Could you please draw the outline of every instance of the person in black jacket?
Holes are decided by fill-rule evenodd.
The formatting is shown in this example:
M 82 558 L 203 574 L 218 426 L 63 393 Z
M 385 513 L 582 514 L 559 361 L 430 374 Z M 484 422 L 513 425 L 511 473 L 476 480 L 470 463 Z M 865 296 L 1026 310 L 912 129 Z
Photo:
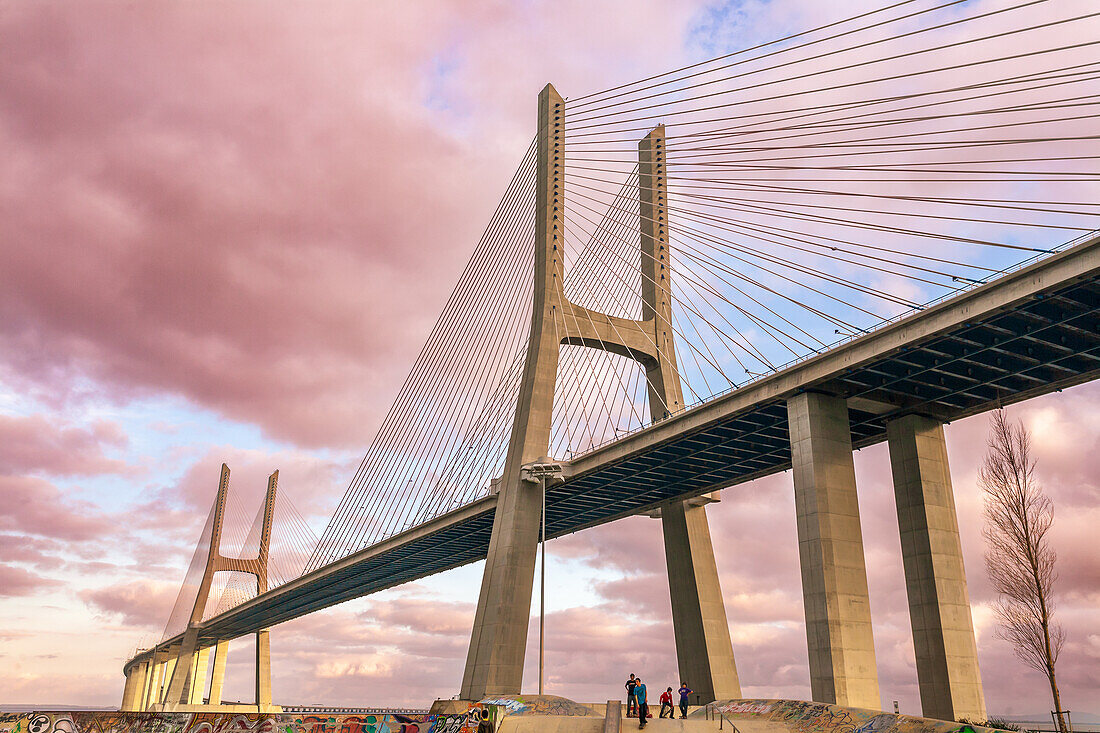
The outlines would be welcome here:
M 625 684 L 627 695 L 627 705 L 626 716 L 629 717 L 636 712 L 636 700 L 634 694 L 634 689 L 637 684 L 635 674 L 631 673 Z
M 495 733 L 493 723 L 490 717 L 490 710 L 487 708 L 482 708 L 480 712 L 480 719 L 477 728 L 477 733 Z

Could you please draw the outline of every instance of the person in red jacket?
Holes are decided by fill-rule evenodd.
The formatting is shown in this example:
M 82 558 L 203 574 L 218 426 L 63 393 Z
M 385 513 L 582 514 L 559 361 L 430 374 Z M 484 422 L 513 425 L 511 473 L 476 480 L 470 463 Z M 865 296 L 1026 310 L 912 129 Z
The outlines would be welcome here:
M 660 718 L 666 718 L 666 709 L 668 714 L 667 717 L 674 718 L 674 712 L 672 692 L 672 688 L 668 687 L 665 692 L 661 693 L 660 699 L 661 707 L 659 715 Z

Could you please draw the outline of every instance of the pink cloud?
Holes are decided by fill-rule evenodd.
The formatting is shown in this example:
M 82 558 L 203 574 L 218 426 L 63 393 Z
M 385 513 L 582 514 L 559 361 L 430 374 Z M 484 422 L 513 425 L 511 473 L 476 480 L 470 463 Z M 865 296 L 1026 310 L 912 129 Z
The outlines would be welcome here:
M 101 613 L 118 615 L 128 626 L 162 628 L 180 589 L 173 584 L 164 582 L 134 581 L 129 583 L 118 584 L 92 590 L 81 591 L 78 596 L 91 608 Z
M 0 565 L 0 597 L 10 597 L 29 596 L 42 590 L 61 585 L 58 581 L 36 575 L 20 567 L 4 565 Z
M 79 542 L 95 539 L 116 531 L 117 527 L 112 520 L 88 503 L 76 500 L 67 499 L 57 487 L 45 480 L 29 477 L 0 476 L 0 505 L 7 507 L 0 517 L 0 530 L 11 531 L 61 540 Z
M 26 564 L 39 569 L 48 570 L 53 570 L 63 566 L 63 561 L 54 553 L 59 549 L 56 542 L 39 537 L 22 534 L 0 534 L 0 559 L 5 563 L 17 563 Z
M 0 254 L 0 341 L 9 378 L 59 405 L 80 395 L 76 377 L 88 375 L 119 400 L 151 390 L 179 394 L 236 418 L 258 423 L 272 434 L 312 444 L 364 444 L 414 354 L 531 135 L 535 95 L 545 80 L 537 67 L 503 70 L 500 55 L 537 53 L 518 31 L 527 23 L 546 23 L 546 39 L 572 37 L 559 74 L 579 85 L 593 83 L 589 54 L 614 57 L 607 42 L 627 44 L 661 15 L 666 34 L 687 20 L 688 10 L 632 3 L 627 22 L 593 23 L 581 34 L 569 25 L 567 8 L 531 14 L 486 3 L 439 6 L 429 12 L 404 3 L 383 6 L 337 3 L 321 14 L 303 4 L 284 6 L 278 14 L 249 2 L 221 11 L 155 2 L 136 6 L 75 7 L 56 15 L 30 4 L 15 6 L 0 21 L 7 39 L 0 92 L 8 101 L 0 119 L 0 142 L 17 153 L 0 185 L 0 213 L 19 240 Z M 435 79 L 431 70 L 440 48 L 450 48 L 448 79 Z M 486 130 L 451 123 L 469 116 L 490 123 Z
M 87 427 L 75 427 L 56 423 L 41 415 L 18 417 L 0 415 L 0 473 L 11 474 L 38 472 L 58 476 L 87 475 L 128 472 L 125 462 L 105 457 L 104 447 L 124 448 L 129 440 L 117 424 L 107 421 L 99 421 Z

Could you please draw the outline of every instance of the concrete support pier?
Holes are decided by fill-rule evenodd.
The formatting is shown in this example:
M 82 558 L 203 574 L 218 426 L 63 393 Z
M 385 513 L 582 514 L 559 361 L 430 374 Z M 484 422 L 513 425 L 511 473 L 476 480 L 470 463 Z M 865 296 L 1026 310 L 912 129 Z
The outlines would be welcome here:
M 189 704 L 194 705 L 201 705 L 204 701 L 208 670 L 209 666 L 210 646 L 196 651 L 192 666 L 192 678 L 189 684 Z
M 229 644 L 229 640 L 218 641 L 214 650 L 214 660 L 211 673 L 211 680 L 208 704 L 214 706 L 221 704 L 222 695 Z
M 692 506 L 685 502 L 675 502 L 661 508 L 666 560 L 671 596 L 676 650 L 680 677 L 698 694 L 700 703 L 741 698 L 741 691 L 735 665 L 730 634 L 711 541 L 705 506 Z
M 881 706 L 869 605 L 867 579 L 857 499 L 849 420 L 845 399 L 809 391 L 790 398 L 787 403 L 791 446 L 799 547 L 813 701 L 878 710 Z
M 147 668 L 147 662 L 143 662 L 132 667 L 126 674 L 126 680 L 124 688 L 122 703 L 120 707 L 120 711 L 138 711 L 144 693 Z
M 270 637 L 269 630 L 265 629 L 256 633 L 255 649 L 255 662 L 256 684 L 255 696 L 258 712 L 272 712 L 271 666 L 270 653 Z
M 887 431 L 923 716 L 946 720 L 968 719 L 981 721 L 987 718 L 957 520 L 942 423 L 921 415 L 908 415 L 887 423 Z

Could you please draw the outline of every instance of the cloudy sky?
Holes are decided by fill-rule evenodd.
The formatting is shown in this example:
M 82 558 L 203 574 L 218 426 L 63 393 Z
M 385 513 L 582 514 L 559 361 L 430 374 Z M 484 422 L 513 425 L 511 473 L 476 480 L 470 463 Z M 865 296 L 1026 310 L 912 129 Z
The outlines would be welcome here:
M 811 0 L 720 2 L 651 0 L 532 2 L 80 2 L 9 0 L 0 9 L 0 526 L 0 703 L 118 705 L 124 659 L 159 638 L 215 491 L 220 462 L 232 465 L 234 489 L 255 507 L 269 471 L 280 468 L 282 488 L 319 534 L 400 385 L 532 134 L 537 92 L 549 80 L 564 94 L 590 92 L 835 19 L 842 10 Z M 421 704 L 457 693 L 480 576 L 480 563 L 276 627 L 272 633 L 275 699 L 280 703 Z M 628 671 L 673 685 L 675 664 L 660 525 L 637 517 L 549 543 L 548 691 L 586 701 L 618 696 Z M 784 473 L 725 492 L 709 516 L 745 695 L 806 698 L 809 692 L 791 481 Z M 1065 707 L 1100 713 L 1100 561 L 1094 538 L 1100 515 L 1100 385 L 1085 385 L 1010 409 L 1034 431 L 1039 473 L 1059 513 L 1051 539 L 1060 555 L 1059 616 L 1069 636 L 1059 669 Z M 879 445 L 856 454 L 882 697 L 913 713 L 919 706 L 887 452 Z M 1001 714 L 1049 711 L 1044 679 L 1022 667 L 994 631 L 982 562 L 980 498 L 975 482 L 988 420 L 983 415 L 948 426 L 947 432 L 988 709 Z M 226 699 L 251 699 L 249 644 L 241 639 L 231 653 Z M 874 3 L 845 3 L 845 16 Z

